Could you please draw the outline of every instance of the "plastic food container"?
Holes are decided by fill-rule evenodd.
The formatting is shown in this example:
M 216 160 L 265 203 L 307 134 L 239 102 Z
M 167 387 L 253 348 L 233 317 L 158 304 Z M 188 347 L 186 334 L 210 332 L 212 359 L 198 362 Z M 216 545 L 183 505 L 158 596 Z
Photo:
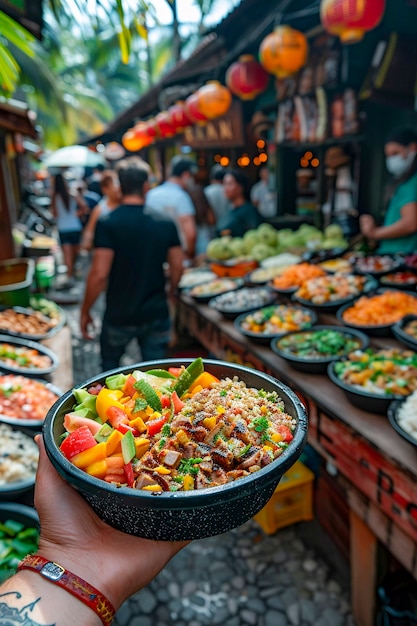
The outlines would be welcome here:
M 35 265 L 33 259 L 10 259 L 0 262 L 0 304 L 14 306 L 18 305 L 23 306 L 28 306 L 29 302 L 30 288 L 33 282 Z

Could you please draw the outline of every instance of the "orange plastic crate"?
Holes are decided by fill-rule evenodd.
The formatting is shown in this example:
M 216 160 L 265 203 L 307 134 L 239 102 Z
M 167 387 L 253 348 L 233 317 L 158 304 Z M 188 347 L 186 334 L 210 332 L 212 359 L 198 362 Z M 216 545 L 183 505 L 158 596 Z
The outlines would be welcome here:
M 283 476 L 280 482 L 266 506 L 254 517 L 255 520 L 267 534 L 272 534 L 281 528 L 300 521 L 307 521 L 312 520 L 314 516 L 313 509 L 313 486 L 314 474 L 302 463 L 298 460 Z

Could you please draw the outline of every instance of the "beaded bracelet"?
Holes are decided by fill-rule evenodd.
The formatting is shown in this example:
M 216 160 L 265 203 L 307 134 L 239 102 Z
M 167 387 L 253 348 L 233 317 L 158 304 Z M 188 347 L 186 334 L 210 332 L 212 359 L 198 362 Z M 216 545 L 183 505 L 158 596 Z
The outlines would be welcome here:
M 61 587 L 70 593 L 92 609 L 100 618 L 104 626 L 110 626 L 113 621 L 115 615 L 115 611 L 111 603 L 103 594 L 90 584 L 78 576 L 58 564 L 38 555 L 28 555 L 18 565 L 18 571 L 25 569 L 31 570 L 37 572 L 49 581 Z

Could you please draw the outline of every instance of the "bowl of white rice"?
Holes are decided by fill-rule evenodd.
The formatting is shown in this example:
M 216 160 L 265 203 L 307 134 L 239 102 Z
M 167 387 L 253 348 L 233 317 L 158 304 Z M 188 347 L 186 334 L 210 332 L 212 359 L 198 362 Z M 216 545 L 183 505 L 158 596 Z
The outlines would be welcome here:
M 39 455 L 37 446 L 33 437 L 20 430 L 9 425 L 0 423 L 0 500 L 12 500 L 19 497 L 34 488 Z
M 417 446 L 417 392 L 416 390 L 403 400 L 397 400 L 390 403 L 387 414 L 389 422 L 396 432 L 413 445 Z

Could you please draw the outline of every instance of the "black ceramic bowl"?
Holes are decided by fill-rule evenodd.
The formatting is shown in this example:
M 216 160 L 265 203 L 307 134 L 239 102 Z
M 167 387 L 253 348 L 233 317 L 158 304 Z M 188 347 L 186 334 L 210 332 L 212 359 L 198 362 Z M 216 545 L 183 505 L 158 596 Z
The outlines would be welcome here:
M 224 278 L 217 277 L 210 281 L 197 286 L 187 291 L 187 295 L 193 298 L 197 303 L 204 304 L 209 302 L 213 298 L 224 293 L 227 293 L 239 289 L 242 285 L 242 279 Z M 213 292 L 213 288 L 217 289 L 217 291 Z
M 314 310 L 321 311 L 328 313 L 335 312 L 341 307 L 345 305 L 351 304 L 357 299 L 363 295 L 366 295 L 377 288 L 378 284 L 376 280 L 373 277 L 369 276 L 363 286 L 363 291 L 359 294 L 352 295 L 346 298 L 317 304 L 307 299 L 297 296 L 296 292 L 293 294 L 292 299 L 301 305 L 313 308 Z
M 409 270 L 405 269 L 405 270 L 393 272 L 382 276 L 378 279 L 382 288 L 386 288 L 410 291 L 411 292 L 416 289 L 417 285 L 417 270 Z M 392 274 L 398 276 L 398 280 L 392 280 Z
M 373 336 L 385 337 L 392 336 L 393 332 L 393 325 L 392 323 L 380 325 L 357 325 L 346 321 L 343 317 L 344 312 L 354 304 L 352 301 L 336 311 L 336 316 L 339 322 L 351 328 L 354 328 Z M 381 288 L 376 290 L 375 295 L 379 295 L 387 291 L 396 291 L 395 289 Z M 403 291 L 400 293 L 407 293 L 416 299 L 417 304 L 417 293 Z M 374 294 L 370 294 L 371 297 Z
M 271 349 L 279 356 L 287 361 L 291 366 L 300 371 L 308 373 L 319 374 L 326 373 L 328 364 L 334 361 L 339 360 L 342 355 L 313 358 L 303 357 L 296 355 L 281 347 L 280 344 L 284 338 L 290 336 L 310 333 L 315 331 L 326 330 L 333 330 L 339 332 L 347 339 L 357 339 L 359 343 L 358 349 L 366 349 L 369 345 L 369 338 L 363 333 L 359 331 L 338 326 L 326 325 L 317 325 L 308 330 L 300 331 L 294 331 L 287 333 L 281 337 L 275 338 L 271 341 Z
M 266 286 L 260 286 L 256 287 L 243 287 L 235 291 L 226 293 L 211 299 L 208 305 L 219 312 L 225 317 L 229 319 L 234 319 L 239 315 L 255 309 L 271 305 L 276 299 L 276 294 Z
M 264 309 L 270 307 L 263 307 L 240 315 L 234 320 L 235 327 L 245 336 L 261 344 L 269 344 L 273 338 L 286 334 L 286 330 L 266 333 L 256 332 L 245 329 L 242 325 L 249 314 L 264 310 Z M 277 304 L 276 308 L 296 309 L 304 313 L 309 319 L 309 327 L 313 326 L 317 321 L 317 316 L 315 312 L 307 308 L 291 304 Z
M 407 347 L 414 351 L 417 351 L 417 339 L 415 339 L 408 333 L 404 330 L 408 323 L 412 321 L 417 320 L 417 315 L 407 315 L 398 322 L 392 326 L 392 331 L 397 340 Z
M 73 407 L 75 399 L 71 391 L 66 393 L 50 410 L 44 423 L 43 432 L 47 454 L 60 475 L 79 491 L 97 513 L 106 523 L 127 533 L 151 539 L 164 540 L 185 540 L 202 538 L 226 532 L 242 524 L 253 517 L 269 500 L 282 476 L 298 459 L 306 442 L 307 430 L 307 417 L 303 406 L 294 392 L 285 385 L 270 376 L 258 371 L 226 362 L 204 359 L 206 369 L 220 378 L 237 376 L 248 385 L 270 391 L 277 391 L 284 402 L 285 410 L 297 420 L 293 441 L 280 457 L 257 472 L 233 482 L 221 486 L 194 491 L 178 492 L 146 492 L 113 485 L 90 476 L 70 463 L 58 449 L 59 440 L 63 430 L 63 420 L 65 413 Z M 193 359 L 169 359 L 161 361 L 151 361 L 117 369 L 110 373 L 127 373 L 139 368 L 144 371 L 155 368 L 166 368 L 190 363 Z M 82 383 L 82 387 L 104 382 L 108 372 Z
M 399 417 L 398 413 L 405 399 L 401 400 L 396 400 L 391 402 L 388 407 L 387 411 L 387 415 L 389 422 L 396 432 L 406 440 L 415 446 L 417 446 L 417 438 L 413 437 L 410 433 L 401 426 L 399 422 Z
M 19 367 L 17 364 L 13 366 L 5 363 L 0 357 L 0 369 L 4 372 L 16 374 L 21 374 L 30 377 L 37 377 L 46 375 L 51 373 L 57 369 L 59 365 L 58 357 L 48 348 L 34 341 L 19 338 L 6 335 L 0 335 L 0 344 L 8 344 L 17 348 L 20 347 L 24 347 L 35 350 L 44 355 L 49 357 L 50 361 L 50 366 L 41 368 Z
M 0 523 L 4 523 L 8 520 L 12 520 L 21 524 L 26 528 L 33 528 L 37 529 L 39 525 L 39 518 L 35 509 L 26 505 L 10 502 L 0 503 Z M 16 569 L 5 566 L 4 561 L 0 565 L 0 582 L 6 579 L 10 576 L 15 573 Z M 21 546 L 22 550 L 24 547 L 22 544 Z
M 64 312 L 61 308 L 62 313 L 58 322 L 54 326 L 50 326 L 49 330 L 48 330 L 43 333 L 30 333 L 18 332 L 12 329 L 6 330 L 8 329 L 0 328 L 0 333 L 23 339 L 38 341 L 48 338 L 56 334 L 60 330 L 62 329 L 66 321 L 66 317 Z M 50 323 L 50 319 L 39 311 L 29 308 L 14 306 L 16 307 L 1 307 L 0 312 L 11 309 L 15 312 L 28 317 L 35 314 L 40 315 L 46 323 Z
M 363 391 L 360 389 L 351 385 L 347 384 L 338 377 L 335 370 L 335 366 L 337 362 L 331 362 L 328 366 L 327 372 L 330 380 L 343 390 L 346 396 L 353 405 L 365 411 L 381 414 L 386 414 L 390 401 L 403 399 L 403 396 L 391 395 L 385 396 L 380 394 Z
M 10 425 L 18 428 L 26 432 L 35 433 L 41 431 L 44 419 L 39 420 L 35 419 L 14 418 L 2 413 L 0 407 L 0 423 L 6 423 Z M 53 393 L 59 398 L 62 394 L 61 390 L 52 384 L 44 380 L 40 379 L 36 379 L 36 382 L 41 384 Z M 5 373 L 0 372 L 0 377 Z
M 30 492 L 33 492 L 36 476 L 35 470 L 34 472 L 23 479 L 10 482 L 0 485 L 0 500 L 12 501 Z M 19 443 L 25 438 L 32 439 L 36 433 L 28 431 L 23 426 L 13 426 L 5 424 L 2 424 L 2 438 L 5 436 L 4 429 L 15 431 L 19 431 Z M 13 456 L 20 458 L 27 454 L 28 451 L 19 449 L 19 451 L 14 451 Z M 2 467 L 2 473 L 5 469 L 5 465 L 8 460 L 2 453 L 0 459 L 0 464 Z M 8 448 L 7 451 L 7 456 L 13 452 Z M 5 444 L 3 440 L 2 448 L 5 449 Z M 3 480 L 5 480 L 6 473 L 3 473 Z
M 403 259 L 397 256 L 383 255 L 371 255 L 363 258 L 371 260 L 368 264 L 364 264 L 364 259 L 360 258 L 357 259 L 352 262 L 354 272 L 358 274 L 368 274 L 378 278 L 398 270 L 403 264 Z M 376 269 L 376 267 L 372 267 L 372 259 L 378 260 L 378 259 L 383 257 L 386 261 L 386 266 L 382 269 Z

